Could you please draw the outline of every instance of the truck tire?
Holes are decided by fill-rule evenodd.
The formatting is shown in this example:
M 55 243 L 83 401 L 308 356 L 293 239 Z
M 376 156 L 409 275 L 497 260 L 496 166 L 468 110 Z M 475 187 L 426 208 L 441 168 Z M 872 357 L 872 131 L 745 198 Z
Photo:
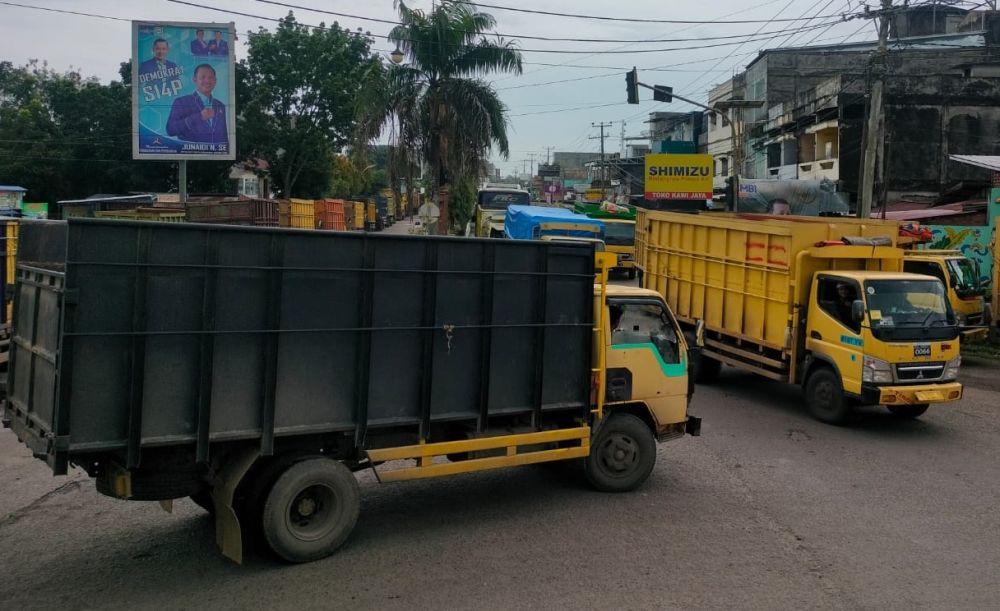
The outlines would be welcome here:
M 840 425 L 845 423 L 851 414 L 853 407 L 844 395 L 841 381 L 837 375 L 830 367 L 820 366 L 810 374 L 805 386 L 805 399 L 811 415 L 817 419 L 829 424 Z
M 916 419 L 925 413 L 930 406 L 927 404 L 916 404 L 912 405 L 888 405 L 886 406 L 890 413 L 894 416 L 901 419 Z
M 264 505 L 262 524 L 264 536 L 269 546 L 277 555 L 290 562 L 307 562 L 328 556 L 343 544 L 355 526 L 360 510 L 360 490 L 356 479 L 349 469 L 339 462 L 328 458 L 314 458 L 295 463 L 279 476 L 269 491 Z
M 647 479 L 655 464 L 656 454 L 656 444 L 651 430 L 641 419 L 629 414 L 617 413 L 609 416 L 607 421 L 602 425 L 591 445 L 590 454 L 584 461 L 584 468 L 586 476 L 591 485 L 598 490 L 606 492 L 624 492 L 633 490 L 639 486 Z
M 720 374 L 722 365 L 721 361 L 702 355 L 699 360 L 696 374 L 697 382 L 701 384 L 710 384 L 715 382 Z

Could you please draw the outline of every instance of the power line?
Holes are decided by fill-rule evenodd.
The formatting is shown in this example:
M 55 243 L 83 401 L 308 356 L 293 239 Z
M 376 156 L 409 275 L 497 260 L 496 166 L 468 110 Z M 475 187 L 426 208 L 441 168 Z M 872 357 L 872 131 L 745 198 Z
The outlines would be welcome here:
M 744 34 L 719 36 L 705 36 L 690 38 L 640 39 L 577 38 L 567 37 L 556 37 L 496 32 L 493 34 L 506 38 L 547 41 L 570 42 L 617 43 L 652 43 L 675 42 L 687 42 L 707 40 L 720 40 L 745 38 Z M 255 0 L 256 2 L 329 15 L 392 25 L 404 25 L 400 22 L 392 20 L 334 11 L 272 0 Z M 794 28 L 760 33 L 764 35 L 777 34 L 798 31 Z
M 23 4 L 5 1 L 0 1 L 0 4 L 8 6 L 58 13 L 97 18 L 126 22 L 130 22 L 131 20 L 123 18 L 111 16 L 80 12 L 62 9 L 56 9 L 48 7 L 43 7 Z
M 715 22 L 700 20 L 679 20 L 639 18 L 614 17 L 578 14 L 517 8 L 488 4 L 466 0 L 441 0 L 455 4 L 465 4 L 514 12 L 582 19 L 639 23 L 697 24 L 710 24 Z M 784 22 L 793 22 L 803 20 L 800 18 L 787 18 L 783 19 L 757 20 L 734 20 L 726 22 L 732 24 L 746 24 Z M 833 15 L 825 15 L 820 18 L 842 17 L 834 13 Z

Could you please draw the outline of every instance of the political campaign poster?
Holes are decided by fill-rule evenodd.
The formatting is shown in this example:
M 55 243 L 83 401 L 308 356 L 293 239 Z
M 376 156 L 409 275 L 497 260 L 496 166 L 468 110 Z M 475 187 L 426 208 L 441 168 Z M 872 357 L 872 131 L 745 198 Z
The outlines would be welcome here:
M 218 159 L 235 159 L 235 81 L 234 60 L 235 26 L 229 23 L 132 22 L 133 158 L 167 160 Z

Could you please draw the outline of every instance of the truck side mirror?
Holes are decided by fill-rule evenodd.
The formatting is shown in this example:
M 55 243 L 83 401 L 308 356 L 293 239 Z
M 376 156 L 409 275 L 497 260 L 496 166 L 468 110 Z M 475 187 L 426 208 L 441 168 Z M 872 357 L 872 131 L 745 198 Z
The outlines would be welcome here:
M 860 323 L 864 320 L 865 310 L 865 306 L 863 300 L 855 300 L 852 302 L 851 315 L 853 320 Z
M 703 320 L 699 319 L 696 323 L 695 328 L 695 346 L 700 348 L 704 346 L 704 330 L 705 326 Z

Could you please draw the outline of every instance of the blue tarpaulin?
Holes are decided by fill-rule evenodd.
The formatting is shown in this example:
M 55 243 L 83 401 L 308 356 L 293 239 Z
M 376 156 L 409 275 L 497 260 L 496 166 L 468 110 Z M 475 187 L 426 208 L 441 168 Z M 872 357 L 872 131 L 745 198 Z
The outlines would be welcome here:
M 504 225 L 506 237 L 514 239 L 536 239 L 544 235 L 593 238 L 604 239 L 604 224 L 599 220 L 588 217 L 563 208 L 536 206 L 511 205 L 507 209 Z M 573 224 L 595 228 L 590 230 L 582 229 L 554 228 L 546 228 L 541 225 L 550 223 Z

